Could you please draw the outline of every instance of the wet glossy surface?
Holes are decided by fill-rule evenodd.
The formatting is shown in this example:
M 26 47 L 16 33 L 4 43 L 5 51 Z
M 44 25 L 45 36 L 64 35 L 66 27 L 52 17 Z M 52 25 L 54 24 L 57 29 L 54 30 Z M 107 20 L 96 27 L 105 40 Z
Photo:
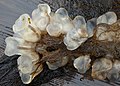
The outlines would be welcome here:
M 105 3 L 104 0 L 99 0 L 100 3 L 96 3 L 99 1 L 97 0 L 56 0 L 58 1 L 52 0 L 0 0 L 0 58 L 0 85 L 3 86 L 16 86 L 21 85 L 19 86 L 24 86 L 21 81 L 18 72 L 16 62 L 17 57 L 11 57 L 3 56 L 4 53 L 3 52 L 5 48 L 5 41 L 4 43 L 5 38 L 12 35 L 13 34 L 12 30 L 12 26 L 17 18 L 22 14 L 25 13 L 31 14 L 32 11 L 37 7 L 38 3 L 46 3 L 50 4 L 51 7 L 53 11 L 54 11 L 60 7 L 63 7 L 67 9 L 69 14 L 72 18 L 79 14 L 89 19 L 93 17 L 97 17 L 106 12 L 110 10 L 112 10 L 116 12 L 118 14 L 120 13 L 119 8 L 120 10 L 120 4 L 119 0 L 107 0 Z M 73 69 L 69 70 L 65 67 L 66 68 L 59 68 L 58 70 L 52 71 L 47 69 L 46 67 L 42 74 L 37 76 L 34 81 L 30 84 L 31 86 L 35 85 L 36 86 L 40 86 L 41 83 L 42 85 L 43 86 L 54 86 L 58 85 L 63 86 L 103 86 L 113 86 L 111 85 L 119 86 L 120 84 L 119 82 L 115 83 L 109 83 L 106 81 L 99 81 L 97 80 L 91 81 L 87 79 L 80 81 L 80 79 L 82 76 L 75 71 Z M 108 5 L 105 4 L 107 3 Z M 120 16 L 118 16 L 119 17 L 120 19 Z M 45 84 L 42 84 L 43 83 Z

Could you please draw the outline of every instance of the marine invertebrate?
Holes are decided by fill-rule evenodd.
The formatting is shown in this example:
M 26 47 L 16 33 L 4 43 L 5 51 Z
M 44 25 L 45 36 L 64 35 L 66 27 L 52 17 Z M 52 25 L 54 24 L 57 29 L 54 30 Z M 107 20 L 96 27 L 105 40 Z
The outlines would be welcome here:
M 16 55 L 21 55 L 18 59 L 17 61 L 18 65 L 18 69 L 23 83 L 28 84 L 33 80 L 35 76 L 42 72 L 43 68 L 43 63 L 47 64 L 49 69 L 54 70 L 67 64 L 73 55 L 75 58 L 74 63 L 74 67 L 81 73 L 85 73 L 92 65 L 92 74 L 91 74 L 93 78 L 104 79 L 108 77 L 106 72 L 109 70 L 112 70 L 112 64 L 111 58 L 106 58 L 106 55 L 109 54 L 114 57 L 112 59 L 115 59 L 120 57 L 120 55 L 115 53 L 111 53 L 114 49 L 113 47 L 119 46 L 120 40 L 120 24 L 119 19 L 117 22 L 117 18 L 115 13 L 113 12 L 108 12 L 100 17 L 91 19 L 87 21 L 84 20 L 86 19 L 82 16 L 77 16 L 72 20 L 68 15 L 67 11 L 63 8 L 59 8 L 55 13 L 51 12 L 51 10 L 48 4 L 39 4 L 37 9 L 35 9 L 32 13 L 32 18 L 27 14 L 23 14 L 18 18 L 13 26 L 13 30 L 14 34 L 13 37 L 10 37 L 6 38 L 6 45 L 5 54 L 9 56 Z M 111 49 L 107 50 L 105 43 L 111 43 L 107 46 Z M 105 77 L 100 75 L 104 72 L 105 72 Z M 110 44 L 114 44 L 114 46 L 110 48 Z M 95 57 L 95 62 L 93 59 L 92 61 L 92 56 Z M 99 55 L 99 52 L 103 52 L 101 53 Z M 116 68 L 114 67 L 113 67 L 114 70 Z M 120 51 L 115 51 L 118 52 Z
M 102 59 L 97 59 L 92 66 L 92 77 L 97 78 L 101 80 L 105 79 L 107 75 L 107 73 L 112 67 L 112 61 L 106 58 L 100 58 Z
M 75 59 L 74 62 L 74 66 L 80 73 L 84 73 L 90 68 L 90 64 L 91 60 L 89 55 L 85 55 L 87 56 L 81 56 Z
M 117 81 L 120 77 L 120 73 L 119 75 L 120 70 L 119 66 L 120 68 L 120 61 L 119 60 L 115 60 L 111 69 L 112 70 L 109 70 L 106 77 L 110 80 Z

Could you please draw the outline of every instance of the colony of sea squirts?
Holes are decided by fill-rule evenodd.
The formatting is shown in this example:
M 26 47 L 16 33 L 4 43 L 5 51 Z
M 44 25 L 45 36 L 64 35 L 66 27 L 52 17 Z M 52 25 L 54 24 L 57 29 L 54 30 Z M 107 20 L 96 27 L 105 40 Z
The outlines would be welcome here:
M 120 46 L 119 48 L 120 42 L 120 20 L 117 20 L 117 15 L 113 12 L 108 12 L 104 14 L 97 18 L 93 18 L 87 21 L 86 21 L 84 17 L 79 15 L 77 16 L 73 19 L 70 18 L 65 8 L 59 8 L 55 13 L 50 11 L 52 10 L 51 9 L 48 4 L 39 4 L 37 9 L 35 9 L 32 13 L 32 18 L 27 14 L 23 14 L 18 18 L 13 26 L 13 30 L 14 34 L 13 37 L 7 37 L 5 41 L 6 45 L 5 54 L 9 56 L 16 55 L 20 55 L 20 56 L 17 60 L 19 73 L 22 81 L 25 84 L 29 84 L 34 78 L 36 76 L 41 73 L 44 68 L 43 67 L 43 63 L 47 64 L 49 69 L 54 70 L 55 70 L 60 67 L 64 66 L 68 63 L 70 59 L 74 59 L 73 64 L 73 65 L 82 75 L 86 72 L 91 69 L 91 76 L 94 78 L 98 79 L 103 80 L 107 78 L 109 79 L 113 79 L 113 77 L 116 81 L 120 76 Z

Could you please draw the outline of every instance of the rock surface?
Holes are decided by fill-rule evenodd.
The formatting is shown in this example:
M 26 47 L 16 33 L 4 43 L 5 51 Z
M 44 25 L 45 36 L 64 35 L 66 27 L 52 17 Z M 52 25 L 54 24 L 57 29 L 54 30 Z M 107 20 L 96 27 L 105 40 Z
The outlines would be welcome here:
M 13 32 L 12 31 L 12 26 L 17 18 L 22 14 L 25 13 L 31 14 L 32 10 L 36 8 L 39 3 L 48 3 L 51 7 L 53 11 L 56 11 L 59 7 L 63 7 L 66 8 L 71 18 L 73 18 L 77 15 L 81 15 L 85 17 L 87 19 L 100 16 L 102 14 L 103 14 L 108 11 L 114 11 L 118 14 L 116 15 L 120 15 L 120 10 L 119 12 L 120 7 L 120 3 L 119 0 L 106 0 L 106 3 L 105 0 L 63 0 L 1 0 L 0 3 L 0 86 L 26 86 L 21 82 L 17 67 L 17 60 L 18 56 L 7 57 L 3 52 L 4 52 L 5 46 L 6 45 L 4 41 L 6 37 L 11 36 L 12 36 Z M 49 68 L 45 65 L 44 67 L 44 71 L 34 79 L 30 86 L 54 86 L 58 85 L 63 86 L 78 86 L 82 85 L 83 86 L 102 86 L 100 85 L 107 86 L 113 86 L 111 85 L 119 86 L 120 84 L 120 82 L 113 82 L 115 83 L 104 81 L 99 81 L 97 80 L 91 81 L 87 79 L 80 81 L 81 75 L 74 70 L 76 69 L 72 68 L 68 69 L 69 65 L 66 66 L 53 71 L 48 69 Z M 97 55 L 104 55 L 104 52 L 102 52 L 102 48 L 101 51 L 96 51 Z M 119 57 L 120 53 L 117 54 L 117 52 L 112 52 L 113 54 L 116 53 Z M 85 45 L 80 48 L 85 50 Z M 87 48 L 85 52 L 88 50 L 89 52 L 91 48 Z M 97 47 L 101 48 L 101 46 L 100 45 Z M 117 47 L 115 48 L 120 49 L 119 47 Z M 120 45 L 118 44 L 116 44 L 116 46 Z M 97 45 L 93 46 L 96 47 Z M 120 16 L 117 17 L 120 18 Z M 90 41 L 91 40 L 87 41 L 90 42 Z M 112 45 L 107 45 L 110 46 Z

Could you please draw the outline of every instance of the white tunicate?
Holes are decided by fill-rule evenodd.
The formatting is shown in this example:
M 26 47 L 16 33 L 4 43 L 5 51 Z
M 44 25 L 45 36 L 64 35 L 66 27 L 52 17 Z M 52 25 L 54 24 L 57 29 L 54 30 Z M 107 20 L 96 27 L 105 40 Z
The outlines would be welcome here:
M 47 4 L 39 4 L 38 7 L 40 11 L 41 12 L 49 14 L 51 13 L 51 9 L 49 5 Z
M 9 56 L 16 55 L 21 55 L 20 52 L 17 47 L 18 47 L 18 45 L 24 42 L 23 40 L 18 38 L 12 37 L 7 37 L 5 40 L 6 43 L 5 54 Z
M 97 24 L 104 23 L 108 24 L 112 24 L 116 22 L 117 20 L 117 15 L 113 12 L 108 12 L 104 14 L 97 18 Z
M 113 32 L 106 32 L 100 35 L 102 36 L 99 36 L 99 40 L 104 40 L 111 41 L 115 40 L 112 38 L 115 37 L 115 33 Z
M 26 29 L 26 26 L 27 28 L 30 23 L 31 25 L 31 20 L 29 15 L 28 14 L 24 14 L 22 15 L 18 18 L 13 26 L 13 32 L 16 33 L 22 30 Z
M 39 65 L 34 65 L 34 71 L 33 69 L 32 73 L 24 73 L 20 71 L 19 72 L 21 79 L 24 84 L 29 84 L 34 78 L 36 76 L 40 73 L 41 73 L 43 69 L 43 65 L 41 64 Z M 37 67 L 37 71 L 36 69 Z M 39 66 L 39 67 L 38 68 L 38 66 Z
M 84 17 L 82 16 L 76 16 L 73 21 L 73 25 L 74 24 L 76 29 L 81 29 L 79 28 L 84 29 L 86 28 L 86 22 Z
M 119 60 L 115 60 L 113 67 L 117 70 L 120 71 L 120 61 Z
M 50 36 L 54 36 L 57 37 L 61 35 L 62 25 L 58 23 L 54 23 L 56 22 L 49 24 L 46 29 L 48 33 Z
M 27 31 L 23 32 L 23 35 L 22 36 L 24 40 L 32 42 L 37 42 L 39 39 L 38 35 L 32 31 Z M 22 34 L 22 33 L 21 32 L 21 34 Z
M 64 20 L 68 18 L 69 17 L 68 14 L 67 10 L 63 8 L 61 8 L 57 9 L 57 11 L 55 12 L 55 16 L 59 19 Z
M 21 55 L 26 54 L 27 55 L 28 54 L 30 56 L 34 55 L 34 58 L 38 59 L 39 58 L 37 54 L 35 52 L 31 51 L 32 48 L 36 48 L 35 47 L 36 44 L 31 43 L 27 43 L 27 42 L 20 38 L 14 37 L 7 37 L 5 40 L 6 43 L 5 54 L 9 56 L 16 55 Z M 30 50 L 25 50 L 28 49 Z
M 110 81 L 111 80 L 115 81 L 119 79 L 120 77 L 120 61 L 119 60 L 115 60 L 113 64 L 113 65 L 112 69 L 108 72 L 107 77 Z
M 109 80 L 116 81 L 120 78 L 120 74 L 119 73 L 120 71 L 118 71 L 114 68 L 113 68 L 108 72 L 107 77 Z
M 66 37 L 70 37 L 72 39 L 76 41 L 78 41 L 79 38 L 80 40 L 80 35 L 76 29 L 74 29 L 70 31 L 66 34 Z
M 95 78 L 102 80 L 104 80 L 106 77 L 108 72 L 112 67 L 112 61 L 109 59 L 105 58 L 101 58 L 96 60 L 95 61 L 92 66 L 92 77 Z
M 29 84 L 32 80 L 32 74 L 31 76 L 28 72 L 28 74 L 20 73 L 20 75 L 21 79 L 24 84 Z
M 55 13 L 53 17 L 54 22 L 56 22 L 62 25 L 62 34 L 65 34 L 74 28 L 74 27 L 70 18 L 69 17 L 67 12 L 66 9 L 62 8 L 59 8 Z
M 40 37 L 40 33 L 36 32 L 38 31 L 32 27 L 26 27 L 27 29 L 26 30 L 22 30 L 16 33 L 17 35 L 18 36 L 22 38 L 27 41 L 34 42 L 38 42 L 36 41 L 40 40 L 41 36 Z M 33 31 L 33 29 L 34 29 L 34 30 Z
M 74 29 L 73 29 L 67 33 L 66 37 L 68 37 L 79 43 L 81 46 L 81 43 L 85 42 L 87 38 L 88 37 L 83 37 L 79 34 L 78 30 Z M 80 30 L 81 30 L 81 29 L 80 28 Z
M 66 55 L 65 57 L 62 58 L 61 66 L 63 66 L 67 64 L 69 59 Z
M 65 45 L 66 45 L 68 50 L 74 50 L 78 48 L 80 46 L 79 43 L 78 43 L 69 37 L 64 37 L 64 40 L 63 41 Z
M 87 38 L 82 38 L 76 29 L 72 29 L 74 30 L 69 31 L 64 38 L 64 40 L 63 40 L 65 45 L 66 45 L 68 50 L 74 50 L 78 48 L 81 44 L 87 40 Z
M 107 23 L 106 15 L 104 14 L 102 15 L 101 16 L 97 18 L 97 24 L 103 23 Z
M 114 40 L 113 37 L 115 37 L 115 32 L 113 31 L 108 31 L 107 33 L 108 26 L 106 25 L 99 25 L 97 28 L 96 36 L 98 40 L 102 40 L 113 41 Z
M 86 24 L 87 28 L 88 36 L 91 37 L 92 37 L 94 33 L 93 34 L 94 28 L 95 28 L 97 24 L 96 23 L 96 18 L 93 18 L 87 21 L 87 26 Z
M 30 59 L 31 57 L 31 60 L 35 62 L 39 60 L 39 56 L 37 52 L 33 51 L 30 49 L 26 50 L 22 49 L 19 49 L 22 56 L 23 55 L 27 55 Z
M 14 37 L 17 37 L 22 38 L 27 41 L 34 42 L 38 41 L 39 40 L 41 36 L 40 37 L 41 32 L 37 29 L 36 28 L 34 24 L 33 24 L 31 19 L 29 15 L 28 14 L 24 14 L 22 15 L 18 18 L 13 26 L 13 30 L 15 34 L 14 33 Z
M 67 20 L 62 22 L 61 20 L 62 24 L 63 29 L 62 27 L 62 33 L 65 34 L 66 34 L 73 29 L 74 29 L 74 27 L 71 21 L 69 19 Z
M 51 10 L 48 4 L 39 4 L 37 9 L 35 9 L 32 13 L 32 19 L 34 23 L 41 31 L 45 31 L 47 26 L 49 22 L 49 18 Z
M 36 47 L 36 43 L 28 42 L 24 40 L 24 42 L 19 44 L 19 47 L 21 47 L 29 49 L 34 49 Z
M 37 64 L 38 60 L 37 61 L 33 61 L 33 57 L 32 59 L 31 57 L 26 55 L 21 55 L 23 56 L 20 56 L 17 60 L 19 72 L 21 79 L 24 84 L 29 84 L 34 78 L 36 76 L 41 72 L 42 72 L 43 68 L 43 65 L 41 64 Z M 33 56 L 34 58 L 34 55 Z
M 83 37 L 88 37 L 88 35 L 87 31 L 85 18 L 82 16 L 76 16 L 73 21 L 73 23 L 76 29 L 82 38 Z
M 38 28 L 42 31 L 45 31 L 49 21 L 49 18 L 47 17 L 40 17 L 42 18 L 38 18 L 40 19 L 35 22 L 35 23 Z
M 105 27 L 101 25 L 102 26 L 98 26 L 96 34 L 96 37 L 100 40 L 104 40 L 104 37 L 100 35 L 103 33 L 107 30 L 107 27 Z
M 73 64 L 74 66 L 78 71 L 78 72 L 83 73 L 84 73 L 90 68 L 90 64 L 91 60 L 89 55 L 84 55 L 86 56 L 79 56 L 79 57 L 75 59 Z
M 18 66 L 18 68 L 21 72 L 26 74 L 27 73 L 31 73 L 33 68 L 32 60 L 29 56 L 25 55 L 20 56 L 17 60 Z
M 45 63 L 47 64 L 49 69 L 54 70 L 56 70 L 58 67 L 58 65 L 54 64 L 56 63 L 52 64 L 48 62 Z
M 78 41 L 79 46 L 80 45 L 85 42 L 88 38 L 80 38 Z
M 32 60 L 33 61 L 39 61 L 39 57 L 38 53 L 34 51 L 30 51 L 30 53 L 28 50 L 29 55 L 28 55 Z
M 67 64 L 68 60 L 68 57 L 64 56 L 66 57 L 61 58 L 61 60 L 57 60 L 57 61 L 52 63 L 48 62 L 45 63 L 47 64 L 49 69 L 53 70 L 57 70 L 56 69 L 63 66 Z
M 28 48 L 26 49 L 31 49 L 35 48 L 36 44 L 36 43 L 26 41 L 19 35 L 21 34 L 16 33 L 12 35 L 14 36 L 12 37 L 19 39 L 19 40 L 17 41 L 22 40 L 19 44 L 19 47 Z
M 105 14 L 108 21 L 108 24 L 112 24 L 116 22 L 117 20 L 117 15 L 113 12 L 108 12 Z

